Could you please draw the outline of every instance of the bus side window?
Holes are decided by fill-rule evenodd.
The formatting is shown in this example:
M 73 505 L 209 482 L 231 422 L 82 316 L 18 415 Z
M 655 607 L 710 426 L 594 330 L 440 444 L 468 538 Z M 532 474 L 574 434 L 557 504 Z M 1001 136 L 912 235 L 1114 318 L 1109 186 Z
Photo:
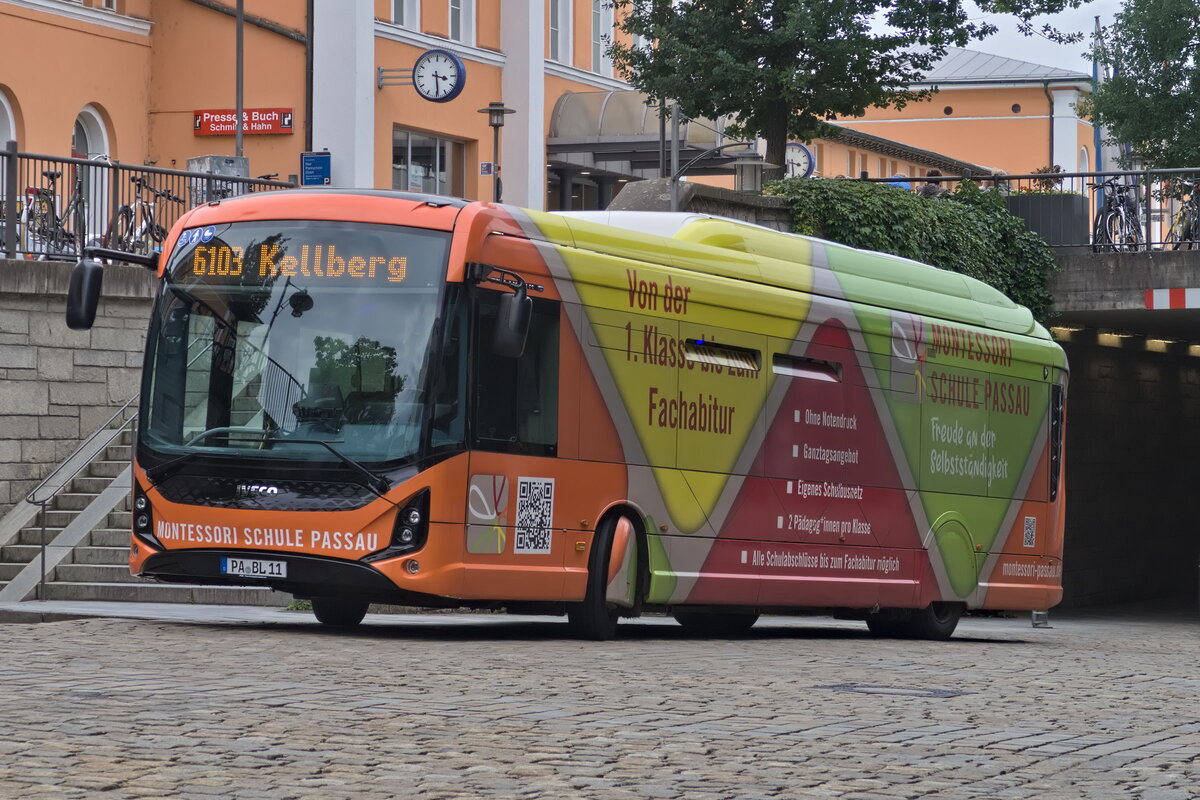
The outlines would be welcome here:
M 444 322 L 441 349 L 441 359 L 432 378 L 432 410 L 431 447 L 437 448 L 449 445 L 462 446 L 464 442 L 464 429 L 466 414 L 466 374 L 468 343 L 469 305 L 464 288 L 458 285 L 450 285 L 449 290 L 452 294 L 447 305 L 448 310 Z
M 559 302 L 533 297 L 531 322 L 524 354 L 515 360 L 493 354 L 490 344 L 495 323 L 499 292 L 485 290 L 478 293 L 474 379 L 475 447 L 484 450 L 551 456 L 556 454 L 558 426 L 558 404 Z

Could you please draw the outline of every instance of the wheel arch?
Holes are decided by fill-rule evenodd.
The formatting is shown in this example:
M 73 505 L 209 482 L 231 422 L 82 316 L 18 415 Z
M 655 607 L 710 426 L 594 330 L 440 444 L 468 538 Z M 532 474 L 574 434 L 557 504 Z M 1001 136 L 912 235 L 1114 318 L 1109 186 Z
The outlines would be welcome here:
M 643 603 L 649 591 L 650 574 L 646 516 L 637 505 L 627 501 L 617 501 L 607 506 L 599 516 L 595 529 L 599 532 L 605 524 L 615 524 L 622 518 L 627 519 L 631 527 L 632 547 L 622 548 L 619 564 L 612 561 L 617 555 L 616 542 L 610 555 L 609 574 L 609 598 L 624 608 L 623 616 L 640 616 Z M 592 564 L 592 548 L 598 540 L 594 535 L 589 550 L 589 564 Z

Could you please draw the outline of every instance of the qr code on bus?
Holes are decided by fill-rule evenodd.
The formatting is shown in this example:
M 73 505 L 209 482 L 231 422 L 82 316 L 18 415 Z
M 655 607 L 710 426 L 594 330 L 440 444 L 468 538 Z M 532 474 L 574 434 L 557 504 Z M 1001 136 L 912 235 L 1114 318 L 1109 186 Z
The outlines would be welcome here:
M 518 554 L 549 554 L 551 550 L 551 531 L 553 516 L 554 478 L 539 478 L 519 477 L 516 514 L 516 531 L 514 552 Z
M 1024 518 L 1023 541 L 1023 546 L 1027 548 L 1034 548 L 1036 545 L 1036 517 L 1027 516 Z

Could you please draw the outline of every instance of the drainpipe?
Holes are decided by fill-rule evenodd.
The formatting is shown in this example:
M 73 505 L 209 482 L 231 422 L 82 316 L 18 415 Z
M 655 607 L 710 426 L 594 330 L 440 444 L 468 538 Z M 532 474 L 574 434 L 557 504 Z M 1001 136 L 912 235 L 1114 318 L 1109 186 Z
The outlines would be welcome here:
M 312 118 L 313 106 L 313 48 L 314 26 L 313 18 L 314 10 L 314 0 L 307 0 L 306 9 L 305 74 L 305 124 L 304 129 L 305 143 L 304 148 L 307 153 L 313 150 L 313 122 Z
M 1047 166 L 1052 167 L 1054 163 L 1054 100 L 1049 88 L 1050 81 L 1046 80 L 1043 84 L 1044 93 L 1048 101 L 1049 113 L 1049 156 Z

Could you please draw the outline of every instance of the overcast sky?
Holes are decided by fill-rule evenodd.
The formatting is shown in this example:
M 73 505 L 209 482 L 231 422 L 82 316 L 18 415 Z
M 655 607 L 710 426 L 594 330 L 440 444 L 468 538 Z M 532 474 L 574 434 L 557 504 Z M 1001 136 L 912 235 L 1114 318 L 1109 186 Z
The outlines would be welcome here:
M 1114 14 L 1122 5 L 1121 0 L 1093 0 L 1081 7 L 1043 18 L 1061 30 L 1068 31 L 1084 31 L 1089 37 L 1082 43 L 1071 45 L 1062 45 L 1054 43 L 1040 36 L 1027 37 L 1017 32 L 1015 24 L 1002 15 L 977 14 L 976 19 L 987 19 L 1000 28 L 1000 32 L 980 42 L 972 43 L 969 48 L 975 50 L 1043 65 L 1063 68 L 1091 74 L 1091 61 L 1084 55 L 1090 43 L 1090 34 L 1094 28 L 1094 18 L 1099 15 L 1102 26 L 1112 24 Z

